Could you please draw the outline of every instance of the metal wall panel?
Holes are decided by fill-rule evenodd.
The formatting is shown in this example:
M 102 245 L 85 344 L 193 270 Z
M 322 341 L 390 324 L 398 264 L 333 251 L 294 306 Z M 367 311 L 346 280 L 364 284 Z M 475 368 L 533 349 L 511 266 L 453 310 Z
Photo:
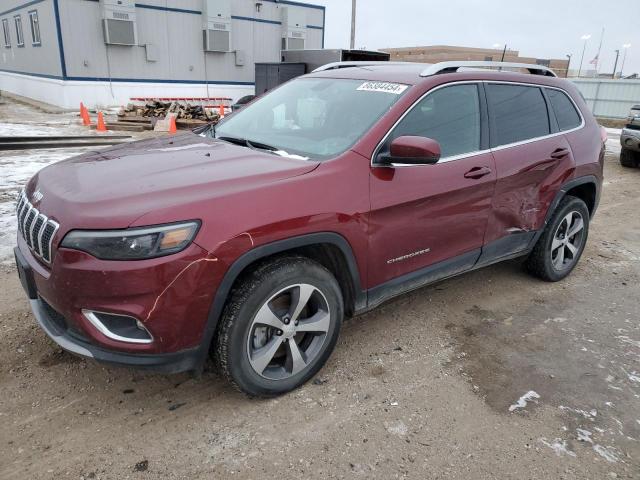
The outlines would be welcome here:
M 108 78 L 142 80 L 232 82 L 254 82 L 254 62 L 274 62 L 280 60 L 282 7 L 304 10 L 308 25 L 323 27 L 324 10 L 317 8 L 263 1 L 258 13 L 254 0 L 234 0 L 232 7 L 232 52 L 203 52 L 201 2 L 197 0 L 183 0 L 177 1 L 145 0 L 136 7 L 138 46 L 104 45 L 100 23 L 100 12 L 98 3 L 90 0 L 66 0 L 60 4 L 68 75 L 76 79 Z M 322 48 L 323 29 L 307 28 L 307 48 Z M 148 61 L 144 45 L 148 43 L 155 45 L 158 53 L 157 61 Z M 237 66 L 235 60 L 234 50 L 242 50 L 245 57 L 245 65 Z M 157 8 L 140 8 L 141 4 Z
M 204 52 L 202 37 L 202 0 L 140 0 L 136 7 L 138 46 L 105 45 L 103 37 L 100 8 L 98 0 L 58 0 L 61 31 L 60 39 L 64 47 L 64 62 L 67 80 L 100 80 L 117 79 L 201 82 L 231 82 L 250 83 L 254 81 L 254 62 L 279 62 L 282 30 L 282 7 L 303 11 L 308 25 L 317 28 L 307 28 L 306 48 L 315 49 L 322 48 L 323 29 L 324 9 L 316 6 L 302 6 L 292 3 L 263 0 L 259 9 L 254 0 L 234 0 L 232 4 L 232 52 Z M 12 47 L 6 49 L 0 44 L 0 69 L 61 78 L 64 74 L 58 47 L 58 39 L 54 9 L 55 0 L 4 0 L 0 9 L 0 17 L 9 19 L 12 36 Z M 38 9 L 42 41 L 42 47 L 32 47 L 27 10 Z M 17 13 L 21 14 L 26 47 L 17 47 L 13 17 Z M 245 65 L 236 65 L 234 50 L 243 50 Z M 157 55 L 154 60 L 147 57 L 145 44 L 151 44 Z M 10 11 L 22 6 L 21 10 Z
M 25 0 L 5 0 L 0 3 L 0 19 L 8 19 L 11 41 L 11 48 L 5 48 L 3 35 L 0 32 L 0 70 L 4 70 L 22 73 L 28 73 L 58 77 L 62 76 L 61 63 L 60 59 L 53 0 L 46 0 L 36 3 Z M 40 27 L 41 45 L 37 46 L 32 45 L 32 38 L 28 11 L 37 10 Z M 14 16 L 19 14 L 21 18 L 24 42 L 24 47 L 18 47 L 14 20 Z
M 614 80 L 591 78 L 581 78 L 579 79 L 572 79 L 581 92 L 595 116 L 611 118 L 626 118 L 632 105 L 640 104 L 640 80 Z

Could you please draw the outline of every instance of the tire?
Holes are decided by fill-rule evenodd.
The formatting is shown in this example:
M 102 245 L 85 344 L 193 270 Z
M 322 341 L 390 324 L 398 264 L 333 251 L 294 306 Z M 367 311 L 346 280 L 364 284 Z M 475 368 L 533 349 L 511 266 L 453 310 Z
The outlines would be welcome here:
M 220 370 L 235 387 L 251 396 L 268 397 L 285 393 L 302 385 L 316 374 L 323 366 L 335 347 L 342 322 L 344 309 L 342 293 L 335 278 L 326 268 L 308 258 L 297 256 L 285 256 L 263 263 L 244 277 L 232 291 L 223 313 L 215 345 L 215 360 Z M 300 303 L 300 297 L 308 300 Z
M 571 196 L 567 196 L 562 199 L 526 261 L 525 266 L 529 273 L 543 280 L 553 282 L 561 280 L 569 275 L 578 262 L 583 252 L 588 237 L 589 223 L 589 211 L 586 205 L 581 199 Z M 579 230 L 579 220 L 582 220 L 582 228 Z M 573 235 L 566 235 L 574 231 Z
M 620 164 L 625 167 L 629 168 L 633 168 L 638 167 L 639 162 L 637 153 L 631 150 L 623 148 L 620 154 Z

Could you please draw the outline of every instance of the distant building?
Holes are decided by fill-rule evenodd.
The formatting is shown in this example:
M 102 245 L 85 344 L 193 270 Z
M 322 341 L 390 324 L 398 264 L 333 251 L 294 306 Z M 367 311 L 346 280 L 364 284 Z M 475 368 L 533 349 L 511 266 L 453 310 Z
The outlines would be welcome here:
M 568 59 L 543 59 L 519 56 L 519 51 L 507 49 L 503 56 L 503 49 L 489 49 L 468 47 L 446 46 L 423 46 L 396 48 L 383 48 L 381 50 L 391 55 L 390 61 L 404 61 L 426 63 L 435 63 L 445 61 L 500 61 L 544 65 L 554 70 L 560 78 L 566 76 L 569 63 Z
M 281 50 L 324 48 L 325 7 L 287 0 L 2 0 L 0 8 L 1 37 L 0 52 L 0 89 L 62 107 L 77 108 L 81 100 L 89 106 L 126 104 L 131 97 L 227 97 L 235 99 L 254 92 L 254 63 L 259 62 L 279 62 Z

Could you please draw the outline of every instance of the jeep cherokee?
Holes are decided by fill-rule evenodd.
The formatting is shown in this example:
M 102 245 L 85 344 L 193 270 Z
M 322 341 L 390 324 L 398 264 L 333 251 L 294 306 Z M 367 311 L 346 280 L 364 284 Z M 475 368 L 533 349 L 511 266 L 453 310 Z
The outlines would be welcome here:
M 15 252 L 19 275 L 39 325 L 62 349 L 100 361 L 167 372 L 200 371 L 210 354 L 223 374 L 238 388 L 251 395 L 268 396 L 290 391 L 316 374 L 333 351 L 344 316 L 358 315 L 405 291 L 507 259 L 524 256 L 527 270 L 545 281 L 560 281 L 575 268 L 587 241 L 590 219 L 597 208 L 602 182 L 604 146 L 601 130 L 575 87 L 543 66 L 484 62 L 429 64 L 334 63 L 279 87 L 206 130 L 144 140 L 84 154 L 43 168 L 27 184 L 17 203 L 19 230 Z

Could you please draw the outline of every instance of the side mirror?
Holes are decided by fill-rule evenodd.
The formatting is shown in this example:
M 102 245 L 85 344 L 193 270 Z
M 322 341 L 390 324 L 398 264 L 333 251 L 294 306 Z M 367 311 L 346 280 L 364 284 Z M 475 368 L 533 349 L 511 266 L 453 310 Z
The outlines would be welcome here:
M 415 136 L 400 136 L 392 141 L 389 149 L 389 153 L 382 153 L 378 155 L 377 163 L 383 165 L 425 165 L 437 163 L 441 155 L 441 150 L 438 142 L 430 138 Z

